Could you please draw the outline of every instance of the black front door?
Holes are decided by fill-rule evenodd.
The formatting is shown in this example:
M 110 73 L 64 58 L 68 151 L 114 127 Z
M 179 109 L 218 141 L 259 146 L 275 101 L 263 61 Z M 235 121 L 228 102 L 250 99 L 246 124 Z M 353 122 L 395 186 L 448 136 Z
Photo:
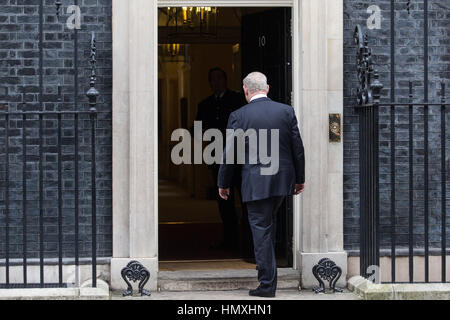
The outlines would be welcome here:
M 269 96 L 272 100 L 291 105 L 292 79 L 291 46 L 291 12 L 290 8 L 277 8 L 243 16 L 242 23 L 242 69 L 244 77 L 251 72 L 258 71 L 262 72 L 267 75 L 270 88 Z M 276 254 L 279 267 L 291 267 L 293 263 L 293 200 L 291 196 L 285 202 L 278 213 L 277 235 L 276 244 Z

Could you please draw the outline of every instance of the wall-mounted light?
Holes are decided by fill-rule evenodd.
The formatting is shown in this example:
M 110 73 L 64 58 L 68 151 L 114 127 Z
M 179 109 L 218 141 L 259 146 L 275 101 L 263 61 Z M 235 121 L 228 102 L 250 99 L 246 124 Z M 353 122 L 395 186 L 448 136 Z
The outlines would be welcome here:
M 159 54 L 163 62 L 187 62 L 188 60 L 188 54 L 187 49 L 188 45 L 176 43 L 170 43 L 168 44 L 159 44 L 158 46 Z
M 180 44 L 175 44 L 175 43 L 173 44 L 168 44 L 167 43 L 166 48 L 168 55 L 169 55 L 173 57 L 178 56 L 180 53 Z

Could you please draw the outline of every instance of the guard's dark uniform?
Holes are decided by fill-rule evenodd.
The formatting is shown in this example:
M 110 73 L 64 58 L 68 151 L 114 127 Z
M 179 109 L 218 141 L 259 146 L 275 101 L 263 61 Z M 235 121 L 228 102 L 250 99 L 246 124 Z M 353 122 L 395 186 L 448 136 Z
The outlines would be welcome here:
M 230 114 L 241 107 L 247 104 L 243 95 L 227 89 L 222 97 L 211 96 L 199 103 L 196 121 L 203 121 L 203 130 L 214 129 L 220 129 L 224 135 L 226 132 L 228 121 Z
M 196 121 L 202 121 L 203 130 L 214 129 L 218 129 L 222 132 L 225 142 L 226 136 L 226 131 L 229 117 L 231 113 L 247 104 L 243 95 L 227 89 L 222 97 L 211 96 L 202 101 L 198 106 L 198 111 Z M 216 191 L 216 193 L 220 214 L 223 222 L 224 238 L 224 246 L 231 248 L 236 248 L 238 243 L 237 216 L 235 207 L 234 193 L 232 189 L 228 201 L 222 200 Z M 218 173 L 220 166 L 219 164 L 214 164 L 209 167 L 212 173 L 215 185 L 217 185 Z M 234 185 L 240 188 L 240 177 L 236 175 Z

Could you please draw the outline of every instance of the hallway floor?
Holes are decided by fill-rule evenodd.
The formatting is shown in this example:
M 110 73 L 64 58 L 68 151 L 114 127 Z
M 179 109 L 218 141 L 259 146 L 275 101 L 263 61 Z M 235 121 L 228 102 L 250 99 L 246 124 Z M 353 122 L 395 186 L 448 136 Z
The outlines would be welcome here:
M 255 264 L 245 261 L 241 259 L 226 259 L 222 260 L 207 260 L 185 261 L 163 261 L 159 263 L 159 271 L 178 271 L 182 270 L 187 271 L 193 271 L 216 270 L 242 270 L 244 269 L 255 270 L 256 266 Z
M 159 180 L 159 256 L 161 261 L 200 260 L 210 260 L 239 259 L 243 255 L 239 252 L 231 252 L 215 248 L 213 247 L 222 241 L 222 223 L 218 209 L 216 200 L 200 200 L 191 198 L 188 193 L 173 182 L 163 180 Z

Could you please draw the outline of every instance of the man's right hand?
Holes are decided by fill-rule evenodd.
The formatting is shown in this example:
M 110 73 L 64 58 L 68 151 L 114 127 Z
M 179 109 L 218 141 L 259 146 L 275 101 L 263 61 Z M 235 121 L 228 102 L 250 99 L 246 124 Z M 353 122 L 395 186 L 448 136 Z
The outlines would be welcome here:
M 295 189 L 295 195 L 298 195 L 304 192 L 305 190 L 305 184 L 296 184 Z
M 224 200 L 228 200 L 228 198 L 230 194 L 230 188 L 225 189 L 219 188 L 219 193 L 220 197 Z

